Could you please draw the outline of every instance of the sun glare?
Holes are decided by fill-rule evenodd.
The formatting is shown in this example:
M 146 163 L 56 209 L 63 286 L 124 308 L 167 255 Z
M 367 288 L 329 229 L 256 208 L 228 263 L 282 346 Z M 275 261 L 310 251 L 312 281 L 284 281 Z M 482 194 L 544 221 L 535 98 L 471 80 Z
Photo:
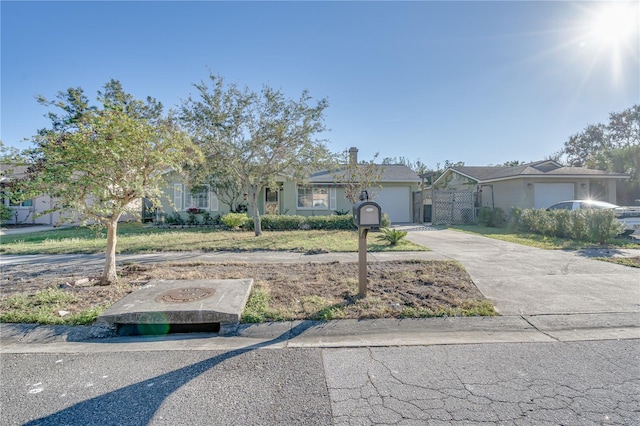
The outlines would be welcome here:
M 607 2 L 594 14 L 591 26 L 591 35 L 597 42 L 609 45 L 617 45 L 628 42 L 637 30 L 639 25 L 640 17 L 638 14 L 638 9 L 632 7 L 627 3 L 611 3 Z

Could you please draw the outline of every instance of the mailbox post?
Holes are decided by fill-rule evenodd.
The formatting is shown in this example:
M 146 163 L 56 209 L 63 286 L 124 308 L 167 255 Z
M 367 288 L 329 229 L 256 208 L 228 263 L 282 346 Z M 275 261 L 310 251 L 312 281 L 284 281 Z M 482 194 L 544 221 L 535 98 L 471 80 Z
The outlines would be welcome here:
M 359 255 L 359 296 L 365 297 L 367 290 L 367 244 L 366 240 L 369 229 L 380 226 L 381 222 L 381 208 L 377 203 L 370 201 L 363 201 L 354 205 L 353 210 L 353 214 L 354 222 L 358 229 L 359 241 L 358 251 Z

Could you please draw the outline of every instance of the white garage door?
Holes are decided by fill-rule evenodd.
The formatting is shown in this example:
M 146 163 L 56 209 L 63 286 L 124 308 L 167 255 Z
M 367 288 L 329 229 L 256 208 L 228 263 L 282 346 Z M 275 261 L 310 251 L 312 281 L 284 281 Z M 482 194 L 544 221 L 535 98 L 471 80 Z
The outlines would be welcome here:
M 535 208 L 546 208 L 554 204 L 563 201 L 575 199 L 574 192 L 574 183 L 551 183 L 545 184 L 537 183 L 534 184 Z
M 392 224 L 403 223 L 411 223 L 410 210 L 411 206 L 410 195 L 410 187 L 387 187 L 378 191 L 376 197 L 372 200 L 380 205 L 382 212 L 388 214 L 392 223 Z

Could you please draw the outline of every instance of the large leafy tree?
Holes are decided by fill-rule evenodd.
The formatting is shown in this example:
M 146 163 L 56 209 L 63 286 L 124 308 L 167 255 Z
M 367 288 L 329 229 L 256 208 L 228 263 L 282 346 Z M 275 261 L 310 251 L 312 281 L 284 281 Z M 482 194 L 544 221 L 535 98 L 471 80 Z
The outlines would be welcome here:
M 164 181 L 161 173 L 169 168 L 179 170 L 184 164 L 198 158 L 197 150 L 171 117 L 162 115 L 162 105 L 153 98 L 142 101 L 123 91 L 121 84 L 112 79 L 97 94 L 98 105 L 91 105 L 81 88 L 70 88 L 65 92 L 60 92 L 54 102 L 40 97 L 39 102 L 46 106 L 61 109 L 61 113 L 49 112 L 51 127 L 39 131 L 33 138 L 35 146 L 30 152 L 31 162 L 26 179 L 21 183 L 22 191 L 33 194 L 48 194 L 56 200 L 55 208 L 73 212 L 76 218 L 107 227 L 107 243 L 104 271 L 100 284 L 107 285 L 117 282 L 115 259 L 118 221 L 124 213 L 140 214 L 140 209 L 135 202 L 144 198 L 157 200 Z
M 629 174 L 631 179 L 621 182 L 618 186 L 617 198 L 620 204 L 630 204 L 640 198 L 640 103 L 620 112 L 610 113 L 609 122 L 605 124 L 601 123 L 588 125 L 583 131 L 573 135 L 565 142 L 563 152 L 566 156 L 569 165 L 579 167 L 583 166 L 603 170 Z
M 241 183 L 247 194 L 253 217 L 255 236 L 262 235 L 260 216 L 257 205 L 259 196 L 265 188 L 275 184 L 277 178 L 284 175 L 290 178 L 303 179 L 310 171 L 321 167 L 331 155 L 323 142 L 313 137 L 325 130 L 323 114 L 329 103 L 324 98 L 311 106 L 312 99 L 308 92 L 304 90 L 298 100 L 287 99 L 281 92 L 266 86 L 258 93 L 234 84 L 226 84 L 221 76 L 210 75 L 208 83 L 204 81 L 194 85 L 198 92 L 198 97 L 190 97 L 182 104 L 181 117 L 192 138 L 203 151 L 211 176 L 219 175 L 221 169 Z

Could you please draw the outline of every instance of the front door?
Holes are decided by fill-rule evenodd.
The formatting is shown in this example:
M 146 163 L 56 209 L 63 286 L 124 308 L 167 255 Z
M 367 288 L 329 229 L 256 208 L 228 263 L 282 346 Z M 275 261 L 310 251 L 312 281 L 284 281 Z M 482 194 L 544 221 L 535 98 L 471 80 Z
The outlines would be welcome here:
M 265 191 L 265 214 L 279 214 L 279 193 L 278 189 L 272 190 L 268 188 Z

